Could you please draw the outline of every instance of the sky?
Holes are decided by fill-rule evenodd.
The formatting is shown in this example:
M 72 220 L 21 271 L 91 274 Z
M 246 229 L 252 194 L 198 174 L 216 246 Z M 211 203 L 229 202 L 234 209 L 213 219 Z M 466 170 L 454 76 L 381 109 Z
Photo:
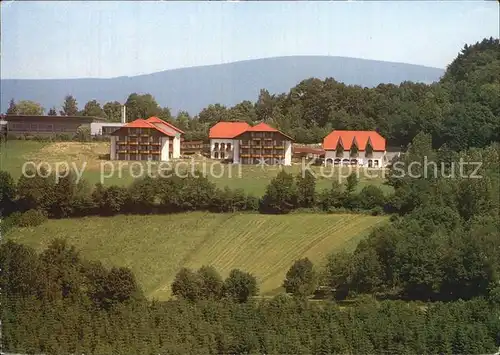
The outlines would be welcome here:
M 267 57 L 299 55 L 322 55 L 352 57 L 416 64 L 444 68 L 454 59 L 465 44 L 472 44 L 486 37 L 499 37 L 499 5 L 497 1 L 408 1 L 280 2 L 200 2 L 180 1 L 176 2 L 106 1 L 1 1 L 1 77 L 23 79 L 100 77 L 104 78 L 139 75 L 177 68 L 225 63 Z

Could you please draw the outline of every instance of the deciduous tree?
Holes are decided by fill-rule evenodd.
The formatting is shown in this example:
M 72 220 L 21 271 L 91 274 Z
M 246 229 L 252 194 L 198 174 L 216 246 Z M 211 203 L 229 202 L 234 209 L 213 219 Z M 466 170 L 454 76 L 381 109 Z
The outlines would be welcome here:
M 296 260 L 287 273 L 283 285 L 285 291 L 299 297 L 305 297 L 310 295 L 316 290 L 317 284 L 317 276 L 312 263 L 308 258 Z
M 76 99 L 71 95 L 67 95 L 64 100 L 64 101 L 61 112 L 60 113 L 61 116 L 74 116 L 78 115 L 78 105 Z
M 101 118 L 105 116 L 105 113 L 100 104 L 97 100 L 91 100 L 85 104 L 85 106 L 82 112 L 83 117 L 84 116 L 99 117 Z
M 241 303 L 246 301 L 252 296 L 257 295 L 258 291 L 258 287 L 256 279 L 252 274 L 237 269 L 233 269 L 230 273 L 228 278 L 224 282 L 224 292 L 226 296 L 232 299 Z
M 16 109 L 16 114 L 21 115 L 43 115 L 44 113 L 44 109 L 39 103 L 29 100 L 22 100 L 17 103 L 15 107 Z

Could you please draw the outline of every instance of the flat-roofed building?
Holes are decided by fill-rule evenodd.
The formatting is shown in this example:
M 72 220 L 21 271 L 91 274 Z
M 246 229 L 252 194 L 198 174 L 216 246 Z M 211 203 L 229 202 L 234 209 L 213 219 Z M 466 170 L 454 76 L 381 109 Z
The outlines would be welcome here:
M 126 123 L 118 122 L 92 122 L 90 125 L 91 135 L 94 136 L 111 136 L 112 133 L 118 129 L 124 126 Z
M 46 136 L 67 135 L 72 137 L 76 134 L 79 127 L 82 126 L 90 127 L 91 122 L 101 122 L 105 120 L 97 117 L 77 116 L 44 116 L 22 115 L 6 115 L 4 118 L 7 123 L 8 134 L 16 137 L 25 136 Z

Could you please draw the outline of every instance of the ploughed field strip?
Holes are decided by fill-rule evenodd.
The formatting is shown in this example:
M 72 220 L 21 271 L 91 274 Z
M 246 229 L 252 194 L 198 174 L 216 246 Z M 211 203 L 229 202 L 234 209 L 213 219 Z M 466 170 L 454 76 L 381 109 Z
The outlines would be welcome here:
M 51 220 L 39 227 L 18 229 L 11 234 L 10 238 L 41 250 L 54 238 L 67 238 L 68 242 L 76 246 L 87 259 L 102 261 L 106 266 L 125 266 L 131 268 L 148 297 L 164 300 L 171 296 L 170 286 L 177 272 L 181 267 L 198 268 L 203 265 L 214 265 L 224 278 L 232 268 L 238 268 L 251 272 L 257 277 L 262 295 L 270 294 L 279 289 L 288 269 L 296 259 L 307 257 L 320 266 L 328 253 L 352 248 L 377 225 L 387 222 L 387 218 L 352 214 L 338 215 L 316 214 L 267 215 L 253 214 L 217 214 L 194 212 L 170 215 L 97 217 L 74 219 Z

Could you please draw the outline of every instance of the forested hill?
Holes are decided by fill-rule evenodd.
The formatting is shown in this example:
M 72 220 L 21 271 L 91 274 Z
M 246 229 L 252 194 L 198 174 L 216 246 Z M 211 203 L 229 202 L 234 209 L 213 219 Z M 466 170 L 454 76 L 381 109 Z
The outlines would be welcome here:
M 124 102 L 131 92 L 152 94 L 160 105 L 169 107 L 174 112 L 184 110 L 194 115 L 210 104 L 219 103 L 225 105 L 233 105 L 244 100 L 254 100 L 262 87 L 273 93 L 285 92 L 305 78 L 314 77 L 320 78 L 333 77 L 340 82 L 370 87 L 383 83 L 393 83 L 398 84 L 404 81 L 410 81 L 430 83 L 438 80 L 445 73 L 442 69 L 399 63 L 341 57 L 315 56 L 291 56 L 242 61 L 234 63 L 169 70 L 146 75 L 105 79 L 20 80 L 1 80 L 1 111 L 5 112 L 10 98 L 32 100 L 38 102 L 45 107 L 60 106 L 62 98 L 68 94 L 75 96 L 82 103 L 96 98 L 102 104 L 108 101 L 116 101 Z

